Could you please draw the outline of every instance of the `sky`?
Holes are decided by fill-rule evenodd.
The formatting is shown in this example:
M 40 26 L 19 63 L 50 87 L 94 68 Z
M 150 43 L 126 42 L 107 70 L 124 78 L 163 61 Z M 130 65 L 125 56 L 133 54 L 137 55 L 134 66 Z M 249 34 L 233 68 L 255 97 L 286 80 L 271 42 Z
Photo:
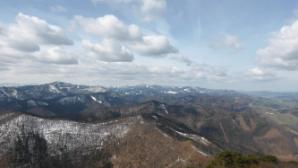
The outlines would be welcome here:
M 195 86 L 216 89 L 286 91 L 298 91 L 298 1 L 294 0 L 173 0 L 71 0 L 64 1 L 57 0 L 10 0 L 0 2 L 0 83 L 7 84 L 35 84 L 61 81 L 79 84 L 111 86 L 136 85 L 145 84 L 176 86 Z

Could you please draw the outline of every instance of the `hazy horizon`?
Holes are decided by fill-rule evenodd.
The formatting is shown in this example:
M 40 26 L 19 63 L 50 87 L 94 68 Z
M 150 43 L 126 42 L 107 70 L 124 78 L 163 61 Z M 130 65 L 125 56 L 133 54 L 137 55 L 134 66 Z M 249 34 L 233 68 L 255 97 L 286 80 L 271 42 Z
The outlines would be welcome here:
M 244 92 L 259 92 L 278 93 L 294 93 L 298 92 L 298 90 L 281 90 L 277 91 L 271 90 L 265 90 L 267 89 L 260 90 L 254 89 L 256 90 L 249 90 L 242 89 L 244 90 L 239 89 L 227 88 L 211 88 L 198 86 L 182 85 L 176 85 L 156 84 L 145 84 L 147 83 L 134 84 L 114 85 L 101 85 L 100 83 L 96 84 L 92 84 L 76 83 L 64 81 L 53 81 L 49 82 L 31 83 L 0 83 L 0 87 L 16 87 L 29 86 L 42 85 L 58 83 L 66 83 L 74 85 L 94 86 L 100 86 L 106 88 L 115 88 L 120 87 L 118 88 L 124 87 L 122 88 L 129 87 L 147 86 L 151 86 L 170 87 L 174 87 L 181 88 L 185 87 L 200 88 L 204 89 L 229 91 Z

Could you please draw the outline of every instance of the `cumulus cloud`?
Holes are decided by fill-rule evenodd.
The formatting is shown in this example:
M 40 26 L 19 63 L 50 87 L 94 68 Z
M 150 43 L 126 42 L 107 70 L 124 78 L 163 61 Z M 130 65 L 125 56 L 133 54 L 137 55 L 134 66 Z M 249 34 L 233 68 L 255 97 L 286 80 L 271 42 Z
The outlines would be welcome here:
M 100 60 L 106 62 L 129 62 L 133 61 L 134 57 L 133 53 L 127 48 L 124 46 L 123 46 L 112 40 L 105 40 L 101 43 L 99 44 L 95 44 L 85 40 L 85 41 L 82 42 L 83 47 L 84 47 L 87 49 Z
M 156 57 L 162 56 L 166 56 L 167 54 L 176 53 L 178 52 L 178 50 L 170 44 L 169 40 L 164 36 L 160 35 L 147 35 L 149 36 L 144 36 L 142 39 L 142 41 L 137 42 L 130 46 L 136 51 L 136 52 L 142 55 L 153 56 L 158 56 Z
M 262 66 L 270 67 L 285 70 L 295 71 L 298 70 L 298 20 L 295 21 L 295 22 L 290 25 L 283 26 L 280 30 L 281 31 L 273 33 L 269 40 L 269 44 L 264 48 L 257 50 L 257 53 L 258 63 Z
M 78 63 L 77 56 L 73 53 L 66 51 L 66 50 L 59 47 L 45 47 L 39 52 L 34 55 L 35 59 L 36 59 L 41 62 L 45 63 L 56 64 L 66 64 L 64 65 L 71 64 L 76 64 Z
M 17 50 L 11 48 L 7 46 L 5 42 L 0 39 L 0 55 L 1 55 L 0 59 L 1 59 L 0 61 L 3 61 L 4 58 L 12 57 L 13 58 L 19 57 L 24 53 Z
M 65 34 L 62 28 L 58 26 L 50 24 L 44 20 L 34 16 L 24 15 L 26 14 L 19 13 L 16 17 L 14 23 L 9 24 L 3 28 L 3 32 L 0 36 L 0 47 L 1 61 L 5 60 L 6 62 L 22 61 L 28 59 L 32 60 L 36 58 L 40 61 L 44 61 L 50 63 L 59 63 L 63 64 L 76 63 L 69 55 L 64 52 L 57 52 L 59 47 L 72 45 L 73 41 L 68 38 Z M 51 50 L 45 51 L 45 48 L 56 48 Z
M 111 38 L 121 40 L 135 40 L 140 38 L 141 37 L 141 33 L 138 26 L 131 24 L 132 25 L 127 25 L 118 19 L 116 16 L 112 15 L 104 15 L 106 16 L 95 18 L 97 19 L 91 18 L 89 18 L 81 16 L 75 16 L 75 21 L 82 27 L 85 32 L 95 35 L 107 38 Z
M 72 45 L 73 42 L 68 38 L 66 36 L 62 28 L 54 25 L 49 24 L 45 21 L 34 16 L 30 16 L 20 13 L 16 16 L 15 23 L 10 24 L 7 28 L 2 30 L 3 32 L 1 37 L 0 35 L 0 43 L 2 47 L 10 48 L 24 52 L 34 52 L 39 50 L 41 45 Z
M 120 20 L 116 17 L 112 15 L 106 15 L 106 16 L 95 18 L 88 18 L 81 16 L 76 16 L 75 20 L 86 33 L 98 36 L 104 41 L 102 45 L 93 45 L 98 47 L 90 47 L 92 45 L 87 45 L 88 47 L 84 47 L 90 50 L 94 53 L 94 49 L 97 48 L 96 54 L 98 55 L 102 54 L 103 55 L 100 60 L 105 61 L 111 61 L 115 60 L 120 61 L 129 61 L 133 59 L 132 54 L 129 54 L 129 50 L 132 52 L 143 56 L 160 57 L 166 56 L 170 54 L 177 53 L 178 51 L 170 42 L 166 36 L 160 35 L 145 35 L 138 26 L 133 24 L 129 25 Z M 107 47 L 109 51 L 98 50 L 98 48 L 104 48 L 101 46 Z M 107 59 L 109 54 L 112 59 Z M 117 43 L 122 45 L 121 47 L 116 45 Z M 111 40 L 114 44 L 112 46 Z M 106 44 L 108 40 L 109 44 Z M 111 50 L 116 50 L 114 51 L 110 51 Z
M 235 35 L 225 34 L 223 35 L 214 41 L 211 45 L 212 48 L 219 49 L 229 49 L 236 50 L 240 49 L 242 45 L 241 44 L 239 37 Z
M 95 5 L 99 3 L 105 3 L 110 5 L 115 6 L 129 5 L 130 7 L 135 6 L 142 19 L 145 21 L 151 21 L 157 19 L 161 17 L 165 11 L 167 6 L 167 1 L 165 0 L 91 0 Z
M 272 80 L 277 78 L 277 76 L 271 72 L 270 72 L 267 70 L 263 69 L 259 67 L 255 67 L 253 68 L 247 71 L 249 72 L 246 73 L 246 77 L 247 76 L 253 79 L 258 80 Z
M 49 23 L 40 18 L 19 13 L 14 22 L 3 27 L 0 37 L 0 71 L 7 70 L 0 77 L 0 81 L 24 83 L 22 82 L 29 81 L 34 83 L 60 80 L 81 83 L 95 84 L 102 83 L 109 85 L 114 84 L 138 84 L 142 83 L 153 84 L 167 84 L 171 83 L 179 85 L 196 85 L 200 82 L 205 80 L 222 80 L 228 78 L 227 73 L 223 70 L 208 66 L 195 63 L 190 59 L 184 56 L 179 56 L 178 49 L 175 48 L 167 37 L 156 33 L 150 33 L 133 24 L 127 24 L 111 14 L 97 18 L 88 18 L 76 15 L 75 20 L 88 35 L 95 35 L 89 40 L 82 40 L 82 42 L 72 46 L 73 41 L 66 36 L 63 28 Z M 160 64 L 155 62 L 152 64 L 142 61 L 137 63 L 133 61 L 135 57 L 139 55 L 161 57 L 168 55 L 169 57 L 187 64 L 188 66 L 180 66 L 170 61 L 165 64 Z M 152 9 L 148 8 L 146 10 L 150 11 Z M 79 46 L 81 44 L 83 48 Z
M 51 6 L 50 9 L 52 12 L 58 13 L 62 13 L 67 12 L 67 9 L 64 7 L 60 5 L 54 5 L 56 6 Z
M 10 25 L 7 31 L 7 37 L 11 44 L 12 43 L 19 43 L 18 47 L 22 44 L 24 45 L 28 45 L 28 41 L 36 45 L 42 44 L 61 45 L 71 45 L 74 43 L 68 38 L 67 38 L 62 28 L 59 27 L 54 25 L 48 24 L 46 21 L 34 16 L 24 15 L 26 14 L 19 13 L 16 18 L 16 23 Z

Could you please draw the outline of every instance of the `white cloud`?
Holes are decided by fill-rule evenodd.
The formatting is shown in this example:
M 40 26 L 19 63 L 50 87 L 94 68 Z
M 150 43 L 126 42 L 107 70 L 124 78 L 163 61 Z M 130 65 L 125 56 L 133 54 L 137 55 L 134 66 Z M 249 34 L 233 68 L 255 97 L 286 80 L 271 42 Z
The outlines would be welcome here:
M 58 47 L 44 47 L 46 48 L 42 48 L 40 52 L 36 53 L 34 56 L 37 60 L 44 63 L 57 64 L 66 64 L 64 65 L 71 64 L 77 64 L 78 62 L 76 54 L 72 53 L 69 52 L 62 48 Z
M 166 56 L 173 53 L 177 53 L 179 51 L 173 46 L 172 46 L 168 38 L 162 35 L 145 35 L 137 25 L 128 25 L 123 22 L 116 17 L 112 15 L 106 15 L 106 16 L 95 18 L 88 18 L 80 16 L 76 16 L 75 20 L 86 33 L 100 37 L 104 41 L 113 41 L 114 44 L 121 44 L 122 47 L 127 48 L 124 50 L 131 50 L 131 52 L 144 56 L 159 57 Z M 117 47 L 113 45 L 115 47 L 107 47 L 111 50 L 114 49 L 115 51 L 104 52 L 100 49 L 102 51 L 96 53 L 103 55 L 106 55 L 102 53 L 110 53 L 107 55 L 112 55 L 117 56 L 114 58 L 120 58 L 114 60 L 120 61 L 122 60 L 127 61 L 133 59 L 128 59 L 127 55 L 133 55 L 128 53 L 126 51 L 124 55 L 118 51 L 121 47 Z M 94 47 L 88 47 L 88 49 L 93 48 L 94 53 Z M 120 59 L 125 55 L 125 59 Z M 104 46 L 112 46 L 106 44 Z M 107 61 L 108 59 L 101 59 Z M 107 58 L 107 56 L 103 57 Z
M 203 65 L 197 65 L 192 67 L 184 68 L 173 65 L 163 65 L 128 63 L 123 62 L 121 63 L 116 63 L 98 62 L 94 61 L 90 63 L 83 62 L 79 64 L 66 66 L 57 64 L 49 64 L 46 66 L 42 63 L 33 65 L 23 64 L 13 67 L 6 73 L 0 74 L 0 81 L 4 81 L 7 83 L 21 83 L 26 82 L 37 83 L 41 83 L 55 81 L 68 81 L 73 83 L 92 84 L 98 84 L 111 86 L 112 85 L 125 85 L 148 84 L 171 85 L 192 85 L 196 86 L 200 83 L 206 81 L 220 81 L 224 82 L 227 77 L 224 71 L 219 71 L 209 66 Z
M 151 35 L 147 36 L 142 37 L 142 41 L 134 43 L 131 47 L 133 48 L 133 50 L 142 55 L 153 56 L 158 56 L 156 57 L 165 56 L 168 54 L 175 53 L 179 52 L 178 51 L 178 50 L 170 44 L 169 40 L 164 36 L 158 35 Z
M 54 25 L 49 24 L 45 21 L 34 16 L 30 16 L 19 13 L 16 17 L 15 23 L 11 24 L 5 29 L 1 30 L 3 31 L 2 36 L 0 36 L 0 43 L 2 46 L 6 46 L 6 48 L 10 48 L 24 52 L 34 52 L 39 50 L 41 45 L 72 45 L 73 42 L 68 38 L 66 36 L 62 28 Z
M 140 38 L 141 37 L 141 33 L 138 26 L 131 24 L 132 25 L 127 25 L 121 21 L 116 17 L 113 15 L 104 15 L 106 16 L 96 18 L 96 19 L 92 18 L 88 18 L 81 16 L 75 16 L 75 21 L 82 27 L 85 32 L 95 35 L 107 38 L 111 38 L 121 40 L 136 40 Z
M 3 28 L 3 32 L 0 36 L 0 47 L 1 61 L 12 62 L 20 62 L 26 60 L 36 60 L 44 62 L 53 63 L 66 64 L 75 63 L 75 60 L 69 56 L 66 52 L 62 52 L 56 48 L 64 46 L 72 45 L 73 41 L 68 38 L 65 34 L 62 28 L 58 26 L 49 24 L 46 21 L 34 16 L 24 15 L 26 14 L 19 13 L 16 17 L 14 23 L 9 24 Z M 56 49 L 48 49 L 50 48 L 54 48 Z
M 32 43 L 26 42 L 28 43 L 23 43 L 25 42 L 20 40 L 16 40 L 14 41 L 10 41 L 9 43 L 10 47 L 11 47 L 20 51 L 27 52 L 33 52 L 38 51 L 40 50 L 40 46 L 38 44 Z
M 262 66 L 272 67 L 274 68 L 286 70 L 291 70 L 295 71 L 298 70 L 298 20 L 296 20 L 293 24 L 284 26 L 281 28 L 279 32 L 274 32 L 269 40 L 269 44 L 264 48 L 260 49 L 257 51 L 258 63 Z
M 18 57 L 22 55 L 23 53 L 14 49 L 11 48 L 6 45 L 6 43 L 4 43 L 4 40 L 3 42 L 1 38 L 0 41 L 0 50 L 1 60 L 2 62 L 4 58 L 9 57 Z
M 16 18 L 16 23 L 11 25 L 8 30 L 8 37 L 10 40 L 22 43 L 28 43 L 27 39 L 28 40 L 32 43 L 42 44 L 63 45 L 71 45 L 73 42 L 68 38 L 66 36 L 62 28 L 59 27 L 54 25 L 48 24 L 46 21 L 34 16 L 25 15 L 21 13 L 19 13 Z
M 219 49 L 229 49 L 236 50 L 241 48 L 242 46 L 241 41 L 240 43 L 239 37 L 235 35 L 225 34 L 223 35 L 214 41 L 211 45 L 212 48 Z
M 105 40 L 100 44 L 94 44 L 89 41 L 83 41 L 82 43 L 83 47 L 84 47 L 90 51 L 91 51 L 92 54 L 96 56 L 96 58 L 102 61 L 107 62 L 129 62 L 133 61 L 134 57 L 132 52 L 124 46 L 123 46 L 112 40 Z
M 253 79 L 260 80 L 272 80 L 277 78 L 277 76 L 267 70 L 263 69 L 259 67 L 255 67 L 253 68 L 247 71 L 249 72 L 246 73 L 246 77 L 247 76 Z
M 60 5 L 54 5 L 56 6 L 51 6 L 50 9 L 52 12 L 58 13 L 62 13 L 67 12 L 67 9 L 64 7 Z

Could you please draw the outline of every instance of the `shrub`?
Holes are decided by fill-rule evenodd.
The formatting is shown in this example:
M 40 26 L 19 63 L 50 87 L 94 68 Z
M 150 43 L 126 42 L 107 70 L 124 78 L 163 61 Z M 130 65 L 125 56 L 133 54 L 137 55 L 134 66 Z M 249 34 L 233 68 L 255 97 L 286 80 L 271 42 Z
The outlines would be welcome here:
M 278 163 L 278 159 L 276 157 L 269 155 L 244 155 L 240 153 L 236 152 L 229 151 L 225 151 L 216 155 L 214 159 L 210 161 L 207 167 L 208 168 L 249 168 L 254 165 L 258 165 L 261 163 L 277 164 Z

